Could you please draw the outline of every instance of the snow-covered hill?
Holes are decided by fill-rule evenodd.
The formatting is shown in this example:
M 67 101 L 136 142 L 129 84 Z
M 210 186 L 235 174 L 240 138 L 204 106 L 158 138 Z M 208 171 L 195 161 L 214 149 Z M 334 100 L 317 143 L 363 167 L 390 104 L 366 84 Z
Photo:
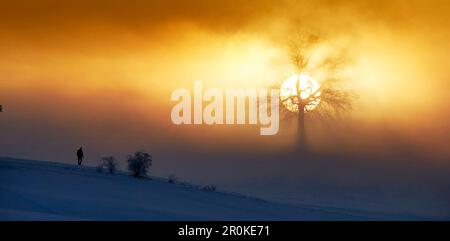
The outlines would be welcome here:
M 172 184 L 161 178 L 141 179 L 135 179 L 126 174 L 120 172 L 116 174 L 97 173 L 94 167 L 79 167 L 72 165 L 51 162 L 24 160 L 9 158 L 0 158 L 0 220 L 352 220 L 421 219 L 418 217 L 392 216 L 375 213 L 361 212 L 353 210 L 295 205 L 277 203 L 230 193 L 204 191 L 198 186 L 180 183 Z

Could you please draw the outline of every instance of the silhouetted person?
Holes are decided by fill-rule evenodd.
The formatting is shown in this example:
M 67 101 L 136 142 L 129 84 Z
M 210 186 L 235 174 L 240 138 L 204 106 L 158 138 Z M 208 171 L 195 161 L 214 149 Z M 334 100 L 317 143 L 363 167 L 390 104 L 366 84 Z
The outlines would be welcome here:
M 78 164 L 80 166 L 81 166 L 83 159 L 84 155 L 82 149 L 82 147 L 81 147 L 77 150 Z

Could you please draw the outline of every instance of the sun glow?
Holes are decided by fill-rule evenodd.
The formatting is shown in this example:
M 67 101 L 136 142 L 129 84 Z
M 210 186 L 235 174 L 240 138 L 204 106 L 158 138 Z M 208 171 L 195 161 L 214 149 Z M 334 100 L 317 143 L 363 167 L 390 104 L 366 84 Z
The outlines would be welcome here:
M 298 93 L 299 93 L 301 100 L 304 104 L 303 104 L 305 112 L 311 111 L 319 105 L 320 101 L 320 97 L 321 93 L 320 90 L 320 86 L 316 80 L 309 76 L 305 74 L 296 74 L 284 81 L 280 89 L 280 100 L 288 110 L 294 112 L 298 112 L 299 106 Z

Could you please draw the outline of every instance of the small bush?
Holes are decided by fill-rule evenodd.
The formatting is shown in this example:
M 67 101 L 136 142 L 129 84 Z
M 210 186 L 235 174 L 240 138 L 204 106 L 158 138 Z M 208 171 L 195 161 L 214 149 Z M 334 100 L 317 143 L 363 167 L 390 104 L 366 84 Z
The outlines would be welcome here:
M 109 173 L 111 174 L 115 173 L 117 165 L 117 163 L 116 159 L 112 156 L 108 157 L 104 157 L 103 159 L 105 163 L 105 166 Z
M 212 192 L 216 191 L 217 187 L 214 185 L 208 185 L 206 186 L 205 187 L 204 185 L 203 190 L 208 192 Z
M 103 172 L 103 169 L 106 169 L 111 174 L 115 173 L 117 165 L 117 161 L 116 160 L 113 156 L 108 156 L 110 157 L 103 157 L 100 162 L 101 162 L 97 167 L 97 172 Z
M 152 164 L 152 157 L 151 155 L 147 153 L 142 151 L 138 151 L 133 155 L 129 155 L 127 160 L 128 164 L 128 170 L 130 170 L 133 176 L 137 178 L 143 177 L 148 175 L 147 174 L 148 170 Z
M 177 177 L 174 175 L 170 175 L 168 178 L 168 182 L 171 183 L 175 183 L 177 181 Z

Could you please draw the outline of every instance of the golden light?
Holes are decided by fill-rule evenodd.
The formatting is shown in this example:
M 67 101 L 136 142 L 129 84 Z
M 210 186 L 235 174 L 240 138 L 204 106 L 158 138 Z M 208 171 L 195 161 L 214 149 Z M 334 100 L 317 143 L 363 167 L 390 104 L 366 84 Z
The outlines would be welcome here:
M 299 101 L 297 96 L 300 92 L 300 98 L 306 102 L 304 108 L 305 112 L 311 111 L 319 105 L 320 101 L 320 95 L 321 95 L 319 83 L 313 78 L 305 74 L 296 74 L 284 81 L 280 89 L 280 100 L 288 110 L 294 112 L 298 112 Z M 299 92 L 297 90 L 298 87 Z

